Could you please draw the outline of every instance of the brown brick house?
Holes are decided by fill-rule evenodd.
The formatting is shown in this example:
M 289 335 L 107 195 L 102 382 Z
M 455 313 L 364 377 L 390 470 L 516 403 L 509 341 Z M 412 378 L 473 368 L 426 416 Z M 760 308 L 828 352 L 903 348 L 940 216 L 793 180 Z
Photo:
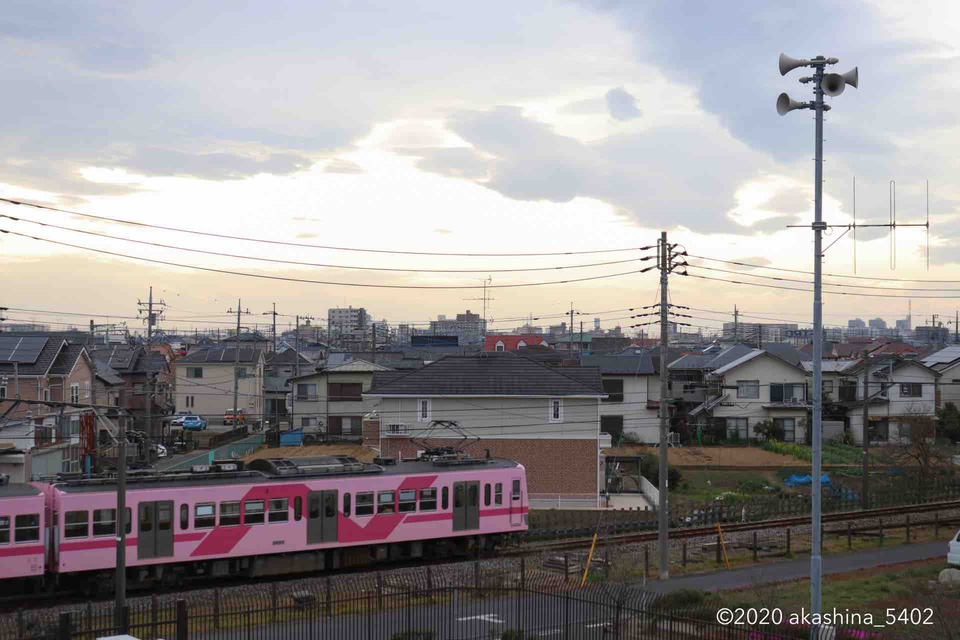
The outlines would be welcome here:
M 378 420 L 366 420 L 363 441 L 386 457 L 413 457 L 426 448 L 448 446 L 463 449 L 475 457 L 489 455 L 515 460 L 526 467 L 531 500 L 539 506 L 577 505 L 596 506 L 602 482 L 600 448 L 609 446 L 609 436 L 600 432 L 600 401 L 604 396 L 598 368 L 586 367 L 551 368 L 517 354 L 506 352 L 464 356 L 448 356 L 412 372 L 375 372 L 372 387 L 363 397 L 376 399 L 374 412 Z

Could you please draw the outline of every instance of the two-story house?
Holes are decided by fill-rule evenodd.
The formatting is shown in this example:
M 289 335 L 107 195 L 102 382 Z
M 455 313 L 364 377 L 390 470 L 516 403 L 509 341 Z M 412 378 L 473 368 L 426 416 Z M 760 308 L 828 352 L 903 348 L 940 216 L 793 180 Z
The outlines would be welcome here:
M 295 426 L 307 428 L 317 427 L 317 432 L 325 436 L 361 439 L 363 418 L 375 409 L 376 399 L 363 395 L 371 389 L 375 373 L 390 371 L 387 367 L 358 359 L 330 368 L 316 371 L 291 378 L 292 402 L 296 417 Z
M 102 348 L 93 352 L 93 358 L 115 372 L 125 383 L 120 390 L 121 406 L 132 419 L 131 427 L 155 436 L 161 435 L 163 423 L 161 417 L 169 413 L 173 407 L 172 398 L 173 391 L 170 378 L 170 364 L 165 354 L 149 351 L 142 345 L 124 345 Z M 150 417 L 150 424 L 146 424 L 148 412 Z
M 264 404 L 266 417 L 274 427 L 282 422 L 290 423 L 287 408 L 288 397 L 291 391 L 289 380 L 296 375 L 314 371 L 315 364 L 309 360 L 295 350 L 291 348 L 269 354 L 265 359 L 264 374 Z
M 720 438 L 743 441 L 759 437 L 754 429 L 757 423 L 771 421 L 783 430 L 785 442 L 804 441 L 808 407 L 806 374 L 804 368 L 763 349 L 752 349 L 746 354 L 712 371 L 706 376 L 707 399 L 690 412 L 701 431 L 711 433 Z
M 206 417 L 211 424 L 221 423 L 225 413 L 233 409 L 235 368 L 238 387 L 238 408 L 243 411 L 248 422 L 259 420 L 263 417 L 263 385 L 265 360 L 261 349 L 241 347 L 238 352 L 235 347 L 221 347 L 217 346 L 196 350 L 175 362 L 176 390 L 176 410 Z
M 939 401 L 941 406 L 950 402 L 960 407 L 960 345 L 953 345 L 930 354 L 920 359 L 921 363 L 940 373 L 941 377 L 941 383 L 939 387 L 940 395 Z
M 600 371 L 603 391 L 607 396 L 601 400 L 600 411 L 601 431 L 610 435 L 614 444 L 618 443 L 626 436 L 640 442 L 655 443 L 659 439 L 658 412 L 656 404 L 650 404 L 648 400 L 659 400 L 660 381 L 650 354 L 643 353 L 639 355 L 585 355 L 580 359 L 583 367 L 597 367 Z
M 869 380 L 867 414 L 869 442 L 878 444 L 895 443 L 909 440 L 910 418 L 935 419 L 937 405 L 937 390 L 940 373 L 917 360 L 906 360 L 895 357 L 866 358 L 843 372 L 848 389 L 856 389 L 856 400 L 843 402 L 846 408 L 850 435 L 857 444 L 863 443 L 863 423 L 864 381 Z M 850 398 L 845 394 L 841 398 Z
M 603 477 L 600 448 L 610 446 L 610 437 L 600 431 L 601 401 L 604 397 L 599 369 L 592 367 L 552 368 L 510 352 L 495 352 L 472 356 L 448 356 L 412 372 L 386 372 L 374 374 L 373 388 L 363 396 L 376 399 L 381 433 L 365 432 L 365 445 L 380 447 L 382 456 L 414 457 L 421 451 L 445 446 L 466 451 L 475 457 L 492 456 L 515 460 L 526 466 L 532 504 L 556 506 L 566 504 L 597 505 Z

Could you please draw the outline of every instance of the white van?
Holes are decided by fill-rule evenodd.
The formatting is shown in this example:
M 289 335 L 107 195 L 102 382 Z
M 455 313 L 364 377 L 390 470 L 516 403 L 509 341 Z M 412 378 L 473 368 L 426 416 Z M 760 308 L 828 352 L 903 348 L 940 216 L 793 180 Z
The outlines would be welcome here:
M 960 531 L 949 543 L 949 547 L 947 559 L 949 565 L 956 567 L 960 567 Z

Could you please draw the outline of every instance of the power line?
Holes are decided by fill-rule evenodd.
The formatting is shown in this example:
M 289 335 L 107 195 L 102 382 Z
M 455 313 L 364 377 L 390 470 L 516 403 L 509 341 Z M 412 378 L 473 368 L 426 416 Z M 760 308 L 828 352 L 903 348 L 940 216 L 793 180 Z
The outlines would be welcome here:
M 904 287 L 887 287 L 855 284 L 833 283 L 823 283 L 823 286 L 866 289 L 892 291 L 945 291 L 960 292 L 960 289 L 943 289 L 942 287 L 932 288 Z M 812 285 L 813 283 L 809 281 L 758 274 L 747 274 L 742 272 L 698 265 L 687 265 L 688 267 L 705 270 L 771 280 Z
M 448 290 L 481 289 L 483 285 L 394 285 L 324 281 L 275 275 L 250 273 L 181 263 L 109 251 L 31 235 L 0 228 L 0 232 L 34 240 L 100 254 L 155 264 L 222 274 L 269 280 L 335 286 L 366 288 L 433 290 Z M 487 285 L 487 288 L 516 288 L 576 283 L 644 273 L 656 267 L 649 267 L 644 269 L 603 275 L 544 282 L 505 284 L 501 285 Z
M 824 273 L 823 275 L 829 277 L 894 282 L 944 283 L 948 284 L 953 283 L 960 283 L 960 280 L 915 279 L 880 277 L 876 277 L 830 273 Z M 813 272 L 800 270 L 747 263 L 739 261 L 726 260 L 693 254 L 687 254 L 687 257 L 752 268 L 809 275 L 813 275 Z
M 167 249 L 207 255 L 271 263 L 306 267 L 383 272 L 428 273 L 468 273 L 489 272 L 504 273 L 549 271 L 600 267 L 648 260 L 653 257 L 645 257 L 584 264 L 507 269 L 489 269 L 485 268 L 463 269 L 429 269 L 378 267 L 316 263 L 221 252 L 166 244 L 130 238 L 26 219 L 0 213 L 0 218 L 4 218 L 17 222 L 23 222 L 70 232 Z
M 804 289 L 752 282 L 748 282 L 719 278 L 688 273 L 681 273 L 678 275 L 706 280 L 734 284 L 807 293 L 812 293 L 811 289 Z M 894 299 L 960 299 L 960 296 L 911 295 L 899 296 L 884 294 L 858 293 L 850 292 L 828 291 L 823 291 L 827 294 L 860 297 L 870 297 Z
M 0 202 L 34 208 L 120 224 L 225 239 L 268 244 L 339 251 L 404 255 L 483 257 L 518 257 L 580 255 L 635 251 L 648 249 L 653 247 L 635 247 L 574 251 L 529 253 L 471 253 L 449 252 L 432 252 L 346 247 L 272 240 L 207 232 L 120 219 L 86 213 L 49 206 L 31 202 L 0 197 Z

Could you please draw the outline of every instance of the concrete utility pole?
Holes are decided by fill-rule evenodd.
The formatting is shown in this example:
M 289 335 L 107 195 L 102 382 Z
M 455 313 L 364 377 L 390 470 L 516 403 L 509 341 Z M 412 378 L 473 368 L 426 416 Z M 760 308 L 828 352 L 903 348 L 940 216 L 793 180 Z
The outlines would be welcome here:
M 272 328 L 273 348 L 273 352 L 276 353 L 277 349 L 276 317 L 277 317 L 276 307 L 276 303 L 272 303 L 272 311 L 264 312 L 260 315 L 272 315 Z
M 738 340 L 738 331 L 739 327 L 738 324 L 739 314 L 737 306 L 735 304 L 734 315 L 734 323 L 733 342 L 736 344 Z
M 240 299 L 238 299 L 238 306 L 236 312 L 237 319 L 236 322 L 235 351 L 233 397 L 233 413 L 232 426 L 237 427 L 239 419 L 238 415 L 239 407 L 239 400 L 238 402 L 239 390 L 240 340 L 241 327 L 240 320 L 241 313 L 250 314 L 249 310 L 243 313 Z M 232 309 L 226 313 L 233 313 Z
M 667 439 L 669 420 L 667 355 L 669 330 L 668 307 L 668 276 L 670 265 L 670 248 L 667 242 L 667 233 L 663 231 L 659 242 L 660 278 L 660 390 L 659 415 L 660 421 L 659 446 L 659 461 L 658 488 L 659 494 L 658 517 L 658 538 L 660 579 L 665 580 L 669 578 L 669 519 Z
M 117 492 L 115 525 L 116 529 L 116 560 L 115 583 L 115 624 L 118 633 L 125 633 L 123 626 L 124 619 L 123 612 L 126 606 L 126 527 L 127 523 L 126 510 L 126 416 L 121 416 L 118 421 L 117 468 Z
M 158 322 L 159 316 L 163 313 L 163 309 L 166 305 L 162 299 L 155 303 L 153 299 L 151 285 L 149 289 L 148 302 L 144 303 L 138 300 L 139 313 L 146 311 L 147 332 L 145 353 L 146 363 L 146 383 L 145 387 L 146 401 L 146 410 L 145 414 L 146 420 L 146 426 L 145 431 L 148 437 L 154 437 L 153 420 L 154 379 L 150 370 L 151 347 L 154 327 Z M 109 328 L 113 325 L 105 325 L 105 340 L 109 335 Z M 159 311 L 154 311 L 155 307 L 159 307 Z

